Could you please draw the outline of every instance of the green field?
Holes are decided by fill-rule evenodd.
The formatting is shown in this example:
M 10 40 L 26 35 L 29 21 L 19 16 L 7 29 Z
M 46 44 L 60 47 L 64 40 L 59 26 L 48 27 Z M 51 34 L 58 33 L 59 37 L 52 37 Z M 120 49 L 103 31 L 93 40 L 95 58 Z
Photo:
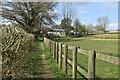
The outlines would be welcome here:
M 118 78 L 118 73 L 119 75 L 118 70 L 118 65 L 115 65 L 111 63 L 108 63 L 108 62 L 96 59 L 96 76 L 97 80 L 101 79 L 102 78 Z M 81 67 L 87 71 L 88 69 L 88 57 L 85 55 L 78 53 L 77 58 L 77 62 Z M 67 78 L 71 78 L 72 76 L 72 70 L 69 64 L 68 69 L 69 76 L 68 74 Z M 68 53 L 68 58 L 72 60 L 72 52 L 70 49 Z M 85 78 L 81 75 L 83 74 L 77 74 L 77 77 L 80 78 Z M 71 41 L 72 45 L 76 46 L 78 43 L 79 42 L 74 43 L 76 42 L 72 42 Z M 50 63 L 55 64 L 52 66 L 55 67 L 54 66 L 58 67 L 55 65 L 58 65 L 53 63 L 56 63 L 54 61 L 56 60 L 54 60 Z M 56 73 L 56 69 L 57 68 L 52 68 L 54 72 L 55 73 Z M 65 42 L 66 44 L 70 44 L 70 42 Z M 64 63 L 61 64 L 64 65 Z M 64 52 L 64 47 L 63 50 Z
M 80 46 L 80 44 L 82 49 L 92 50 L 96 50 L 97 52 L 101 52 L 107 54 L 111 54 L 115 56 L 116 56 L 118 52 L 116 51 L 118 50 L 117 46 L 118 42 L 116 41 L 96 41 L 88 40 L 84 40 L 82 41 L 78 41 L 64 42 L 64 43 L 74 46 Z M 118 65 L 117 65 L 110 63 L 100 60 L 96 59 L 96 75 L 97 79 L 104 78 L 118 78 Z M 87 71 L 88 67 L 88 57 L 85 55 L 81 55 L 83 54 L 78 53 L 78 57 L 77 59 L 78 63 L 81 67 Z M 73 51 L 69 50 L 68 56 L 71 60 L 72 58 L 72 52 Z M 110 45 L 112 46 L 109 46 Z
M 115 65 L 110 63 L 104 62 L 106 61 L 98 60 L 96 58 L 96 77 L 97 79 L 106 78 L 118 78 L 118 73 L 119 75 L 118 70 L 118 65 Z M 88 57 L 85 55 L 78 53 L 77 58 L 77 62 L 81 67 L 87 71 L 88 69 Z M 73 51 L 69 50 L 68 56 L 72 61 L 72 52 Z
M 86 39 L 120 39 L 118 36 L 120 34 L 99 34 L 97 35 L 90 35 L 85 37 L 81 37 L 81 38 Z M 76 37 L 76 39 L 77 39 L 77 38 Z M 79 39 L 79 38 L 78 37 L 78 39 Z
M 65 38 L 66 37 L 56 40 L 54 41 L 56 41 L 65 43 L 69 45 L 76 46 L 80 46 L 80 48 L 87 50 L 95 50 L 97 52 L 104 53 L 102 54 L 107 54 L 115 56 L 118 56 L 118 40 L 108 40 L 111 39 L 117 39 L 118 38 L 118 34 L 101 34 L 99 35 L 91 35 L 93 36 L 89 35 L 91 36 L 82 37 L 74 38 L 69 38 L 71 37 Z M 107 40 L 80 40 L 83 39 L 97 39 L 95 38 L 100 39 L 109 39 Z
M 70 41 L 66 42 L 62 42 L 73 46 L 79 46 L 83 49 L 90 50 L 94 50 L 101 53 L 111 54 L 112 56 L 112 54 L 117 56 L 118 54 L 118 41 L 111 41 L 97 40 L 83 40 L 79 41 L 72 41 L 68 42 Z
M 95 50 L 97 52 L 110 55 L 114 56 L 118 56 L 118 41 L 106 40 L 79 40 L 80 39 L 95 39 L 96 37 L 94 37 L 96 36 L 98 36 L 98 35 L 94 35 L 95 36 L 84 37 L 77 38 L 73 38 L 67 37 L 69 38 L 54 39 L 56 41 L 60 42 L 73 46 L 80 46 L 80 48 L 87 50 Z M 108 62 L 96 59 L 96 75 L 97 79 L 104 78 L 118 78 L 118 65 L 112 64 L 113 63 L 108 63 Z M 81 67 L 87 71 L 88 65 L 88 57 L 79 53 L 78 54 L 78 55 L 77 59 L 78 63 Z M 117 36 L 117 34 L 110 34 L 109 39 L 117 39 Z M 68 56 L 71 60 L 72 58 L 72 52 L 73 51 L 69 50 Z M 103 37 L 104 36 L 107 36 L 103 34 L 101 35 L 100 34 L 99 37 L 97 37 L 99 39 L 101 39 L 101 37 L 102 36 L 102 38 L 105 39 L 107 38 Z M 69 72 L 71 70 L 70 68 Z M 115 35 L 116 35 L 115 37 L 114 35 Z

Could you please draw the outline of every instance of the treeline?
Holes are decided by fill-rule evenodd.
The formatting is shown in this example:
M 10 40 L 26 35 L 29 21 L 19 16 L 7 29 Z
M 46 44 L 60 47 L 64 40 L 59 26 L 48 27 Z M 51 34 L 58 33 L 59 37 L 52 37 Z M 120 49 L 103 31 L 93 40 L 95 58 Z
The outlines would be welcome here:
M 79 35 L 89 34 L 102 33 L 106 33 L 106 27 L 108 26 L 109 22 L 109 20 L 107 16 L 104 16 L 97 19 L 97 23 L 96 26 L 92 25 L 93 24 L 87 25 L 88 26 L 82 24 L 78 19 L 74 19 L 76 14 L 77 14 L 77 11 L 76 11 L 71 3 L 63 3 L 62 8 L 61 15 L 56 12 L 57 9 L 56 9 L 58 2 L 21 2 L 4 2 L 6 3 L 2 3 L 0 15 L 4 18 L 8 20 L 15 26 L 19 26 L 27 32 L 30 33 L 34 34 L 36 39 L 39 37 L 42 37 L 44 33 L 46 33 L 50 28 L 51 25 L 53 29 L 54 26 L 59 26 L 56 28 L 60 28 L 65 29 L 66 36 L 69 36 L 71 30 L 75 32 L 81 34 Z M 60 15 L 62 18 L 61 23 L 60 25 L 56 25 L 55 20 L 59 18 Z M 74 25 L 71 24 L 74 23 Z
M 77 11 L 76 11 L 71 3 L 63 3 L 62 8 L 61 15 L 54 11 L 56 11 L 56 9 L 58 2 L 21 2 L 5 2 L 7 3 L 2 3 L 2 7 L 1 5 L 2 12 L 0 14 L 2 17 L 8 20 L 12 23 L 12 25 L 16 26 L 16 25 L 21 27 L 23 29 L 29 33 L 30 33 L 34 34 L 36 39 L 39 37 L 42 37 L 44 33 L 46 33 L 50 28 L 51 25 L 52 27 L 59 26 L 56 28 L 60 28 L 65 29 L 66 36 L 69 36 L 71 30 L 75 32 L 80 34 L 81 35 L 88 34 L 105 33 L 106 33 L 106 27 L 108 26 L 109 22 L 109 20 L 107 16 L 104 16 L 97 19 L 97 23 L 96 26 L 92 25 L 93 24 L 87 25 L 88 26 L 82 24 L 78 19 L 74 19 L 76 14 L 77 14 Z M 59 18 L 60 15 L 62 18 L 61 23 L 60 25 L 56 25 L 55 20 Z M 71 24 L 75 23 L 74 24 L 74 25 Z
M 70 36 L 72 30 L 72 33 L 77 35 L 78 33 L 80 37 L 81 36 L 85 34 L 93 34 L 102 33 L 106 33 L 107 31 L 106 32 L 106 27 L 108 27 L 109 21 L 108 17 L 107 16 L 103 16 L 97 19 L 96 22 L 97 22 L 96 25 L 91 24 L 87 25 L 82 24 L 79 20 L 79 19 L 74 17 L 77 15 L 80 15 L 78 14 L 77 14 L 77 10 L 73 7 L 72 3 L 65 3 L 63 2 L 62 6 L 61 15 L 62 19 L 60 25 L 54 25 L 53 28 L 57 28 L 64 29 L 66 34 L 66 38 L 68 36 Z
M 104 16 L 97 19 L 97 24 L 95 25 L 91 24 L 87 25 L 82 24 L 79 20 L 80 19 L 76 19 L 73 21 L 69 18 L 65 18 L 62 20 L 60 25 L 56 25 L 52 26 L 53 30 L 55 28 L 64 29 L 66 34 L 66 37 L 71 35 L 71 33 L 74 33 L 74 35 L 80 37 L 78 36 L 82 36 L 88 34 L 93 34 L 106 33 L 107 32 L 106 29 L 107 25 L 108 27 L 109 21 L 107 16 Z M 72 24 L 73 22 L 73 26 Z

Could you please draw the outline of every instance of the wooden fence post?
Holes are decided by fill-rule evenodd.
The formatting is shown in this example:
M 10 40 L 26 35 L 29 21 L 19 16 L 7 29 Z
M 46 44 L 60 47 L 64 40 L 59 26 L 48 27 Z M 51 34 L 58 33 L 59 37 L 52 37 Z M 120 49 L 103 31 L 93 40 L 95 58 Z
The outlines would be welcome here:
M 49 39 L 50 45 L 50 53 L 51 51 L 51 41 Z
M 55 60 L 55 48 L 56 50 L 55 42 L 53 42 L 53 57 Z
M 53 41 L 51 39 L 51 54 L 53 50 Z M 53 54 L 52 53 L 52 55 L 53 55 Z
M 54 41 L 52 41 L 52 55 L 54 59 Z
M 46 46 L 45 38 L 45 36 L 43 40 L 45 44 Z
M 46 41 L 47 47 L 49 47 L 48 43 L 49 43 L 48 39 L 46 37 Z
M 68 49 L 68 45 L 64 44 L 64 70 L 66 76 L 67 74 L 67 59 Z
M 47 39 L 48 43 L 48 48 L 50 51 L 50 41 L 48 40 Z
M 50 47 L 51 57 L 52 55 L 52 41 L 50 39 Z
M 77 47 L 74 47 L 73 52 L 73 59 L 72 72 L 72 78 L 75 80 L 76 80 L 77 70 Z
M 62 45 L 63 44 L 59 43 L 59 67 L 61 70 L 62 66 Z
M 48 48 L 49 46 L 49 42 L 47 38 L 46 37 L 46 42 Z
M 95 80 L 95 62 L 96 52 L 92 50 L 92 51 L 89 52 L 88 63 L 88 79 L 91 80 Z
M 53 57 L 53 41 L 51 39 L 51 53 Z
M 47 45 L 47 39 L 48 38 L 44 37 L 45 44 Z
M 56 61 L 58 64 L 58 55 L 59 49 L 59 45 L 56 41 Z

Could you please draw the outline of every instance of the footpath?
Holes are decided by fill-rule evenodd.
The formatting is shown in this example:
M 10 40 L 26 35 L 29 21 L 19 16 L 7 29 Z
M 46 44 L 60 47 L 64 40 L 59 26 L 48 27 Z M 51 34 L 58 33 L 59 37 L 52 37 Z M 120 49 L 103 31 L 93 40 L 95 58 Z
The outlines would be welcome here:
M 48 62 L 46 58 L 45 50 L 44 46 L 45 47 L 43 42 L 38 42 L 35 44 L 37 44 L 36 48 L 37 48 L 34 53 L 32 53 L 30 54 L 30 58 L 28 60 L 25 64 L 26 65 L 23 65 L 21 69 L 21 74 L 22 72 L 21 78 L 26 79 L 34 79 L 47 78 L 47 79 L 50 78 L 54 78 L 53 74 L 50 68 L 50 64 Z

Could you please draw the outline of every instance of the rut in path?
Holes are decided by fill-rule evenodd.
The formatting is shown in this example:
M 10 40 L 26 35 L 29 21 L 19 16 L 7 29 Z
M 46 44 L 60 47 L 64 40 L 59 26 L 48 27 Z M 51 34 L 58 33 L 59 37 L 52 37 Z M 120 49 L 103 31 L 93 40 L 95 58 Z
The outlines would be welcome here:
M 46 56 L 44 50 L 45 52 L 44 45 L 43 43 L 39 44 L 41 45 L 41 48 L 43 53 L 41 55 L 40 53 L 41 59 L 41 64 L 42 62 L 41 69 L 42 67 L 41 72 L 41 77 L 44 78 L 53 78 L 53 75 L 51 70 L 50 69 L 50 65 L 47 61 L 45 57 Z

